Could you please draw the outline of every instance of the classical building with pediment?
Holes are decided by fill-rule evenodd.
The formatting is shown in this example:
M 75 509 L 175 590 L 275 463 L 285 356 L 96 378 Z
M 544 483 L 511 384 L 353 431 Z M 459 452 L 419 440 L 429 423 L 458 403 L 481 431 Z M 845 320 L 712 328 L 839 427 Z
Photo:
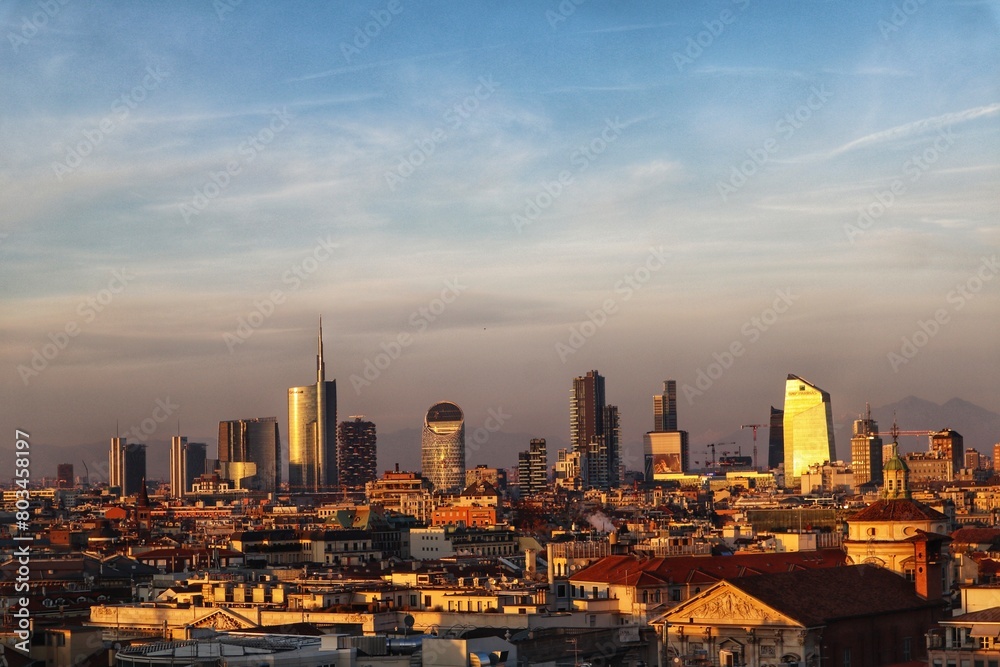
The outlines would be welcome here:
M 905 579 L 883 568 L 865 565 L 770 574 L 721 581 L 650 622 L 657 630 L 661 665 L 707 665 L 765 667 L 793 664 L 802 667 L 877 667 L 926 657 L 924 635 L 943 614 L 941 602 L 920 597 Z

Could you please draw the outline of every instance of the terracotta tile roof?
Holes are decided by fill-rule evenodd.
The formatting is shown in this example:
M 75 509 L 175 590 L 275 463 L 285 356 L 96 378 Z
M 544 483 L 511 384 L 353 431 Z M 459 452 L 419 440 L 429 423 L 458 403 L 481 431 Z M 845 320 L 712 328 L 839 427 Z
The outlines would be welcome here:
M 947 517 L 940 512 L 926 505 L 911 499 L 880 499 L 850 517 L 847 521 L 946 521 Z
M 912 584 L 901 576 L 883 568 L 867 565 L 858 565 L 827 569 L 815 569 L 734 579 L 729 583 L 771 607 L 797 620 L 807 627 L 824 625 L 838 619 L 882 615 L 895 612 L 940 607 L 940 601 L 929 601 L 917 595 Z
M 845 553 L 838 549 L 824 549 L 816 551 L 803 552 L 736 554 L 729 556 L 685 556 L 641 559 L 631 555 L 606 557 L 569 577 L 571 582 L 591 582 L 621 585 L 662 586 L 665 582 L 699 584 L 711 584 L 724 579 L 808 569 L 837 567 L 845 564 Z M 640 578 L 640 574 L 648 574 L 652 578 Z
M 1000 540 L 1000 529 L 990 528 L 985 528 L 963 527 L 951 533 L 951 538 L 955 544 L 967 545 L 971 544 L 978 545 L 990 545 L 995 541 Z

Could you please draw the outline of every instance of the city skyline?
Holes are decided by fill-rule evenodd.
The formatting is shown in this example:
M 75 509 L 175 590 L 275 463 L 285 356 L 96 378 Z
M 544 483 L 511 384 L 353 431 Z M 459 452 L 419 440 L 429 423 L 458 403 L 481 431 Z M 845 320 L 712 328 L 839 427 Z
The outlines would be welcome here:
M 1000 402 L 993 328 L 1000 317 L 996 184 L 1000 169 L 1000 86 L 985 64 L 1000 57 L 996 3 L 926 3 L 899 18 L 892 3 L 753 3 L 728 1 L 690 5 L 585 3 L 566 15 L 558 4 L 487 7 L 352 5 L 282 9 L 243 3 L 220 13 L 210 5 L 84 7 L 68 4 L 27 35 L 35 3 L 6 3 L 0 10 L 4 34 L 0 136 L 6 148 L 0 163 L 0 290 L 7 308 L 2 328 L 4 428 L 26 430 L 47 447 L 109 441 L 119 420 L 129 443 L 168 443 L 179 419 L 190 440 L 210 442 L 220 419 L 287 414 L 285 389 L 301 385 L 318 312 L 327 315 L 330 376 L 339 380 L 341 414 L 368 414 L 384 434 L 419 428 L 423 412 L 440 395 L 462 404 L 470 439 L 479 428 L 546 438 L 553 452 L 567 439 L 565 383 L 594 367 L 611 380 L 620 412 L 623 454 L 641 452 L 642 435 L 654 427 L 648 399 L 669 376 L 693 449 L 751 423 L 767 423 L 769 406 L 782 405 L 781 379 L 790 372 L 812 379 L 833 396 L 835 422 L 850 424 L 865 408 L 916 395 L 940 403 L 957 396 L 996 411 Z M 492 452 L 489 437 L 467 462 L 516 465 L 516 451 Z

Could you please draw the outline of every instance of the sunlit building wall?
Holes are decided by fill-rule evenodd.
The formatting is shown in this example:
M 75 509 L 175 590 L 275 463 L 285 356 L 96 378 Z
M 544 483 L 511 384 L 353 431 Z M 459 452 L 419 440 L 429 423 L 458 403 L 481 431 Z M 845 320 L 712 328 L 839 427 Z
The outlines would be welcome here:
M 465 478 L 465 441 L 464 418 L 462 410 L 453 402 L 444 401 L 433 405 L 428 411 L 425 417 L 421 440 L 422 460 L 422 475 L 432 483 L 435 491 L 443 493 L 458 493 L 462 491 Z
M 800 476 L 813 464 L 836 460 L 833 427 L 832 408 L 829 394 L 798 376 L 789 375 L 786 382 L 783 424 L 785 488 L 798 488 Z
M 314 492 L 332 489 L 338 485 L 336 436 L 337 416 L 337 404 L 336 381 L 325 381 L 325 366 L 323 354 L 322 328 L 320 324 L 317 360 L 317 380 L 315 385 L 288 388 L 289 487 L 291 491 Z

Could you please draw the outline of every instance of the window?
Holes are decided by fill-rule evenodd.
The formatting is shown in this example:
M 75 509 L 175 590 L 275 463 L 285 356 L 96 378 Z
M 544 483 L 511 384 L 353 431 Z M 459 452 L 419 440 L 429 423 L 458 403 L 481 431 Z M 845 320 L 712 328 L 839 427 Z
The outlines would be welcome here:
M 558 584 L 557 587 L 557 597 L 562 598 L 566 596 L 566 589 L 564 584 Z
M 845 648 L 843 652 L 843 662 L 842 660 L 843 667 L 851 667 L 851 648 Z
M 903 661 L 907 662 L 912 660 L 912 637 L 904 637 L 902 641 L 902 653 Z

